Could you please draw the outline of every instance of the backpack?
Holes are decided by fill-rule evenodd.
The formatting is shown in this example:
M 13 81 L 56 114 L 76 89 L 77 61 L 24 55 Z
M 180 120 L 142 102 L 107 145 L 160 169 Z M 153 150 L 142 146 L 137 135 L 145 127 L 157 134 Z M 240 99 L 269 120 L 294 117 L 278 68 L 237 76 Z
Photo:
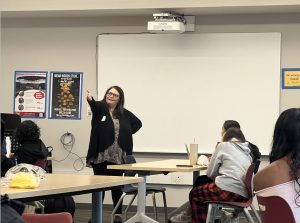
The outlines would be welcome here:
M 1 218 L 0 222 L 5 223 L 25 223 L 21 216 L 24 210 L 24 204 L 18 201 L 14 200 L 10 200 L 7 195 L 2 196 L 1 194 Z
M 44 209 L 44 213 L 54 213 L 65 212 L 69 212 L 74 218 L 75 208 L 75 204 L 74 200 L 72 196 L 66 196 L 62 197 L 58 197 L 52 198 L 45 200 Z

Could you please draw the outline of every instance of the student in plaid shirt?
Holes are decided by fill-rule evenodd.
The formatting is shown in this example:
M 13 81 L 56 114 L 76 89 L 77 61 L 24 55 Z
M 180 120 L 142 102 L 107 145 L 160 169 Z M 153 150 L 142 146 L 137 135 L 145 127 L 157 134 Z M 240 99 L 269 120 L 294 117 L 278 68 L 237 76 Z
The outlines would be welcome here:
M 224 134 L 222 138 L 222 142 L 218 143 L 209 163 L 207 171 L 207 175 L 200 176 L 195 183 L 193 188 L 190 193 L 189 197 L 191 208 L 184 211 L 178 215 L 171 218 L 171 222 L 182 223 L 206 223 L 208 204 L 203 203 L 206 201 L 244 201 L 248 200 L 244 182 L 246 173 L 252 162 L 251 151 L 248 142 L 247 143 L 242 132 L 239 128 L 229 128 Z

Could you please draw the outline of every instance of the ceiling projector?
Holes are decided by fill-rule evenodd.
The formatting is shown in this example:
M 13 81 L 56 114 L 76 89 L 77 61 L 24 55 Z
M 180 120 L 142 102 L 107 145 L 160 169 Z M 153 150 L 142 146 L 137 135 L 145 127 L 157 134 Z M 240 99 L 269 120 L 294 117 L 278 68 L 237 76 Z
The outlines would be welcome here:
M 183 15 L 172 13 L 153 13 L 154 21 L 148 21 L 148 25 L 147 27 L 148 31 L 150 31 L 156 33 L 182 33 L 186 31 L 186 21 Z

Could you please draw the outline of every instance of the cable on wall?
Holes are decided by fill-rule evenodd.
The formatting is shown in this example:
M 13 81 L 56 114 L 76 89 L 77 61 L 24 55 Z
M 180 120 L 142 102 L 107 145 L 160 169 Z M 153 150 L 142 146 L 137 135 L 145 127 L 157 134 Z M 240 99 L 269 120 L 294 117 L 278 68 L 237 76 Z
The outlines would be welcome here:
M 60 141 L 63 146 L 64 149 L 68 152 L 66 156 L 63 159 L 59 160 L 55 160 L 54 158 L 54 161 L 58 162 L 62 162 L 66 160 L 71 154 L 77 157 L 74 162 L 73 164 L 73 168 L 77 171 L 79 171 L 83 170 L 84 166 L 84 163 L 83 158 L 85 157 L 81 157 L 77 154 L 72 151 L 75 143 L 75 137 L 72 133 L 66 132 L 60 137 Z M 76 163 L 78 163 L 79 161 L 80 167 L 78 168 L 76 167 Z

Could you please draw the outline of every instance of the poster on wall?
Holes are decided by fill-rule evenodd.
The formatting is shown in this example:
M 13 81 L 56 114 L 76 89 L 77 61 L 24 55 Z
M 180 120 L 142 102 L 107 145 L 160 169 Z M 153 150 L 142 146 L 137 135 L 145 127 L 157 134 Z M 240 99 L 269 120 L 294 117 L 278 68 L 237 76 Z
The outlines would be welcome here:
M 46 101 L 47 91 L 46 93 L 47 87 L 47 77 L 48 71 L 15 71 L 15 75 L 14 80 L 15 80 L 14 95 L 14 113 L 20 115 L 21 117 L 40 118 L 46 118 Z
M 81 104 L 82 84 L 82 80 L 83 72 L 50 72 L 50 88 L 49 119 L 81 119 Z
M 300 89 L 300 68 L 283 68 L 282 71 L 282 89 Z

